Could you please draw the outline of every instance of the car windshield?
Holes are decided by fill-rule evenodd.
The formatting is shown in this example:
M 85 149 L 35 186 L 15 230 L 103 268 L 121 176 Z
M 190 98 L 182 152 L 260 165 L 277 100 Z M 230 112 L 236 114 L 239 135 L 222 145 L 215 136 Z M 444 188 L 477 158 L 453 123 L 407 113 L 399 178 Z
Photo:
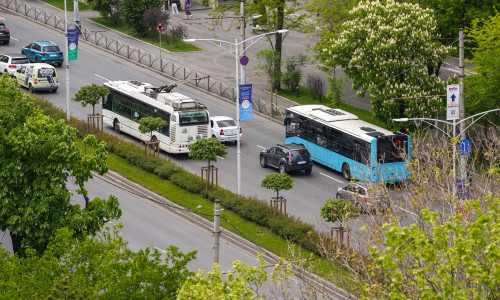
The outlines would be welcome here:
M 45 46 L 44 49 L 45 52 L 58 52 L 60 51 L 58 46 Z
M 292 156 L 309 156 L 309 153 L 307 149 L 300 149 L 298 150 L 292 150 L 291 152 Z
M 29 63 L 29 60 L 26 58 L 13 58 L 12 60 L 12 64 L 25 64 Z
M 217 121 L 218 126 L 221 128 L 228 127 L 232 127 L 236 126 L 236 124 L 234 120 L 230 119 L 228 120 L 223 120 Z

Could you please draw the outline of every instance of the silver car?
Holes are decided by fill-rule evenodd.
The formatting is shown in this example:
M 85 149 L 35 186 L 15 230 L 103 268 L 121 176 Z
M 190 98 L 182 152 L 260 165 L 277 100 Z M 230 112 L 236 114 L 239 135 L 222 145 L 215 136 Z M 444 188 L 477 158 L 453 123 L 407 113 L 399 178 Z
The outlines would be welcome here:
M 238 131 L 236 122 L 231 117 L 223 116 L 214 116 L 209 118 L 210 120 L 212 137 L 217 139 L 221 142 L 237 142 Z M 240 127 L 239 132 L 239 136 L 241 140 L 242 134 L 242 130 Z
M 381 188 L 368 183 L 350 183 L 345 186 L 337 190 L 336 199 L 345 199 L 351 202 L 363 212 L 370 212 L 383 211 L 387 210 L 390 206 L 390 202 L 387 193 Z
M 15 72 L 22 67 L 22 65 L 30 63 L 26 56 L 21 54 L 10 53 L 8 54 L 4 54 L 0 55 L 0 71 L 2 74 L 7 72 L 10 76 L 14 76 Z

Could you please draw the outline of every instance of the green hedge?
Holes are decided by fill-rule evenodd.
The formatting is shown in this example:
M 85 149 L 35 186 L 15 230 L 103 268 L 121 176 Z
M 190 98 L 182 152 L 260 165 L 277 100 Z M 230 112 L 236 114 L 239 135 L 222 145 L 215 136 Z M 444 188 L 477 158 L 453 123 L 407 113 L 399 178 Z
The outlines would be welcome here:
M 202 190 L 200 177 L 187 171 L 176 165 L 171 160 L 155 157 L 145 158 L 144 148 L 132 143 L 126 142 L 113 135 L 102 131 L 94 134 L 98 140 L 106 142 L 106 149 L 110 152 L 125 159 L 144 170 L 155 174 L 162 178 L 166 179 L 190 192 L 203 195 L 204 197 L 213 201 L 218 198 L 221 202 L 221 206 L 232 211 L 242 217 L 259 225 L 269 228 L 272 232 L 300 245 L 304 248 L 314 252 L 320 255 L 316 245 L 319 240 L 319 233 L 315 231 L 312 225 L 302 222 L 298 218 L 291 216 L 286 216 L 281 214 L 271 217 L 269 205 L 265 202 L 255 198 L 238 196 L 232 192 L 219 187 L 218 189 Z M 56 119 L 61 119 L 66 117 L 64 112 L 44 100 L 36 99 L 36 102 L 47 114 Z M 78 130 L 77 136 L 84 138 L 88 133 L 87 122 L 73 118 L 67 123 Z

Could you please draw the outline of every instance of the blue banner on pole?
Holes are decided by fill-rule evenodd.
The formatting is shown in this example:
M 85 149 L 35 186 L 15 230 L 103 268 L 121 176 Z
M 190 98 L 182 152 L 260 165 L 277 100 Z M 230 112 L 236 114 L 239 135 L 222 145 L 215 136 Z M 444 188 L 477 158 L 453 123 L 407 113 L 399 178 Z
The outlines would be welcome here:
M 252 108 L 252 84 L 240 84 L 239 87 L 239 98 L 240 120 L 249 120 L 253 119 Z
M 67 30 L 68 48 L 68 54 L 67 52 L 68 57 L 68 61 L 76 60 L 77 59 L 78 47 L 78 41 L 79 29 L 69 29 Z

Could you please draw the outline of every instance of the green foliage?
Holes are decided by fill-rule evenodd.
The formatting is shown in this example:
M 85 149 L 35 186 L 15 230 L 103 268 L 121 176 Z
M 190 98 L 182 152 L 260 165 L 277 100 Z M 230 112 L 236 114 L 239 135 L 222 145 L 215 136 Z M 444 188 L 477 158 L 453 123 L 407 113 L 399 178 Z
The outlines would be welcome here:
M 425 223 L 425 231 L 414 224 L 408 227 L 401 228 L 392 224 L 387 224 L 382 227 L 383 231 L 385 248 L 370 247 L 370 252 L 375 262 L 376 271 L 381 274 L 382 283 L 365 286 L 367 298 L 375 296 L 379 299 L 397 299 L 410 298 L 433 299 L 498 299 L 500 295 L 500 224 L 498 218 L 500 214 L 500 200 L 497 196 L 489 195 L 482 206 L 479 200 L 467 201 L 466 210 L 472 214 L 470 219 L 461 214 L 453 215 L 443 224 L 438 224 L 438 214 L 426 209 L 422 210 L 422 216 Z
M 63 120 L 55 121 L 42 113 L 40 109 L 34 107 L 32 98 L 21 94 L 14 79 L 4 77 L 0 78 L 0 108 L 0 167 L 2 171 L 0 177 L 0 230 L 10 230 L 14 251 L 22 253 L 28 247 L 36 250 L 40 254 L 45 250 L 50 240 L 58 229 L 68 226 L 72 227 L 77 237 L 98 232 L 104 224 L 104 215 L 108 215 L 110 219 L 119 218 L 122 212 L 118 207 L 118 200 L 114 197 L 104 200 L 97 198 L 90 202 L 84 185 L 92 176 L 92 172 L 103 174 L 109 170 L 106 164 L 107 153 L 104 143 L 98 143 L 94 136 L 89 136 L 84 140 L 85 144 L 96 149 L 91 153 L 83 153 L 75 144 L 76 130 L 66 125 Z M 78 187 L 77 192 L 85 198 L 86 208 L 70 204 L 71 191 L 66 188 L 70 176 Z
M 288 190 L 292 188 L 293 186 L 293 180 L 288 174 L 284 173 L 275 173 L 267 175 L 261 182 L 261 187 L 274 190 L 277 194 L 277 199 L 279 196 L 279 191 L 284 190 Z
M 172 160 L 169 160 L 165 161 L 154 169 L 154 173 L 159 176 L 163 178 L 169 180 L 172 175 L 181 171 L 183 169 L 170 161 Z
M 160 22 L 165 26 L 163 27 L 167 29 L 170 16 L 169 12 L 165 10 L 161 7 L 149 7 L 143 14 L 142 18 L 142 22 L 147 31 L 151 35 L 157 35 L 156 28 Z
M 159 117 L 155 117 L 147 116 L 149 117 L 144 117 L 139 120 L 139 127 L 138 129 L 143 133 L 150 133 L 152 139 L 153 135 L 153 131 L 166 126 L 167 122 L 161 118 Z
M 227 146 L 222 144 L 221 142 L 214 138 L 203 138 L 192 144 L 188 146 L 189 151 L 189 157 L 199 160 L 208 160 L 208 166 L 210 169 L 210 161 L 217 162 L 217 156 L 224 157 L 227 153 Z
M 263 49 L 258 51 L 256 57 L 258 62 L 256 68 L 262 71 L 269 81 L 267 81 L 274 89 L 278 83 L 281 79 L 281 63 L 280 58 L 278 53 L 270 49 Z
M 374 113 L 379 119 L 388 122 L 395 118 L 406 117 L 419 117 L 423 115 L 435 115 L 441 112 L 443 106 L 442 99 L 437 95 L 442 95 L 446 84 L 438 78 L 440 64 L 450 52 L 451 48 L 440 45 L 436 40 L 439 36 L 436 30 L 436 23 L 431 10 L 421 8 L 418 4 L 399 3 L 392 0 L 381 2 L 361 1 L 358 6 L 352 9 L 349 14 L 349 19 L 343 23 L 331 43 L 323 48 L 325 66 L 330 69 L 340 66 L 344 69 L 347 77 L 353 79 L 353 89 L 358 90 L 360 95 L 369 92 Z M 418 97 L 413 100 L 408 97 Z
M 498 86 L 500 79 L 500 42 L 497 37 L 500 35 L 500 15 L 498 12 L 493 16 L 486 20 L 477 20 L 473 21 L 471 27 L 465 30 L 467 41 L 466 46 L 472 50 L 473 57 L 472 62 L 476 65 L 471 74 L 466 76 L 465 80 L 467 103 L 467 113 L 471 115 L 500 107 L 500 96 L 498 93 Z M 494 116 L 492 114 L 486 118 Z M 497 116 L 497 123 L 499 118 Z
M 108 88 L 95 84 L 94 84 L 84 86 L 77 92 L 72 100 L 76 102 L 81 102 L 82 107 L 86 107 L 88 104 L 92 105 L 93 110 L 93 114 L 95 114 L 95 105 L 100 103 L 100 100 L 105 96 L 109 94 Z
M 55 236 L 42 256 L 38 257 L 33 249 L 27 249 L 25 258 L 16 255 L 12 256 L 0 246 L 0 287 L 2 299 L 121 299 L 127 298 L 138 299 L 173 299 L 187 278 L 195 274 L 187 270 L 187 263 L 194 259 L 196 255 L 196 250 L 184 255 L 177 247 L 171 246 L 167 250 L 164 256 L 158 250 L 149 248 L 135 252 L 128 249 L 127 243 L 119 234 L 120 225 L 112 232 L 108 229 L 98 235 L 76 242 L 73 238 L 74 233 L 66 228 L 59 229 Z
M 262 254 L 259 254 L 258 258 L 260 265 L 256 267 L 251 267 L 239 261 L 234 262 L 232 266 L 233 271 L 223 272 L 219 269 L 220 264 L 214 264 L 213 269 L 205 274 L 203 271 L 198 272 L 195 276 L 188 278 L 178 293 L 177 300 L 190 299 L 188 300 L 219 299 L 265 299 L 267 294 L 259 295 L 259 291 L 263 289 L 263 285 L 270 279 L 273 286 L 280 286 L 288 281 L 288 277 L 292 275 L 292 267 L 290 263 L 287 263 L 281 258 L 274 267 L 272 272 L 268 273 L 265 262 L 262 258 Z
M 118 24 L 118 23 L 120 16 L 120 6 L 121 0 L 87 0 L 87 2 L 91 7 L 94 10 L 98 11 L 102 17 L 106 19 L 111 18 L 114 24 Z
M 145 27 L 142 21 L 144 12 L 148 9 L 152 7 L 160 7 L 165 4 L 163 0 L 121 0 L 120 11 L 129 27 L 133 28 L 136 33 L 143 36 L 148 32 L 148 28 Z
M 328 222 L 337 222 L 337 221 L 341 223 L 345 222 L 350 219 L 353 219 L 358 217 L 360 213 L 359 209 L 352 203 L 350 201 L 343 199 L 328 199 L 325 203 L 320 209 L 320 213 L 321 217 L 325 219 Z
M 282 74 L 282 79 L 283 83 L 289 90 L 294 91 L 298 87 L 299 83 L 302 78 L 302 72 L 301 70 L 305 65 L 307 61 L 307 57 L 301 53 L 296 56 L 289 57 L 285 60 L 286 72 Z
M 170 181 L 175 184 L 181 187 L 190 192 L 200 194 L 202 189 L 200 185 L 200 177 L 184 170 L 181 171 L 177 172 L 176 172 L 170 176 Z

